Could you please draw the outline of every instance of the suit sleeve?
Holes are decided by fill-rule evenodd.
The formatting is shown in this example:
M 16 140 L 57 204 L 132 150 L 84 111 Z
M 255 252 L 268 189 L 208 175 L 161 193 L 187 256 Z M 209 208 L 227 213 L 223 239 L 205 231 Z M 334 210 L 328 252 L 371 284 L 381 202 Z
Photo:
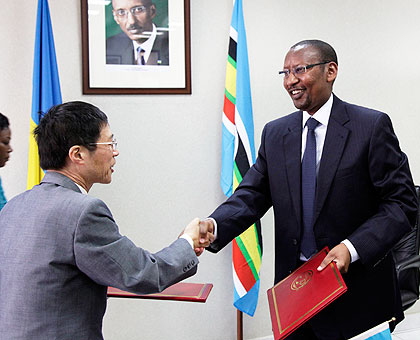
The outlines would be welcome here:
M 264 128 L 262 135 L 262 141 L 255 164 L 249 169 L 238 187 L 233 194 L 209 216 L 217 221 L 217 239 L 207 249 L 212 252 L 217 252 L 227 245 L 231 241 L 263 216 L 272 205 L 266 159 L 265 154 L 265 144 L 266 128 Z
M 136 293 L 143 294 L 159 292 L 171 285 L 195 274 L 199 261 L 188 241 L 184 239 L 178 239 L 167 247 L 153 254 L 137 246 L 125 236 L 120 235 L 118 228 L 108 208 L 102 201 L 96 199 L 89 202 L 80 216 L 74 238 L 74 253 L 76 263 L 80 270 L 98 284 L 114 287 Z
M 377 213 L 363 223 L 349 238 L 360 256 L 362 263 L 369 265 L 375 265 L 388 253 L 399 239 L 411 229 L 415 222 L 417 207 L 417 198 L 406 155 L 400 149 L 397 138 L 393 130 L 391 121 L 387 115 L 381 114 L 375 122 L 368 153 L 368 169 L 376 194 L 379 199 Z

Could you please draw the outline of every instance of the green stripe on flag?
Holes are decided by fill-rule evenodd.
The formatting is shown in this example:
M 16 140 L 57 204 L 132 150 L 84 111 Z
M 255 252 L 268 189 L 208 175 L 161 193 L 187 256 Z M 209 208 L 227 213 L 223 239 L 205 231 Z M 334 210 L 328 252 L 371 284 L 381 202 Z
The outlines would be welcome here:
M 242 176 L 237 166 L 236 162 L 234 162 L 234 174 L 237 179 L 237 180 L 239 184 L 242 180 Z
M 226 97 L 230 100 L 229 101 L 235 105 L 236 103 L 236 98 L 230 94 L 226 88 L 225 89 L 225 93 Z
M 256 281 L 259 279 L 259 275 L 257 271 L 250 255 L 240 236 L 239 235 L 236 239 L 236 241 L 239 247 L 249 266 L 253 274 Z M 255 230 L 254 224 L 253 226 L 251 226 L 254 227 Z
M 236 62 L 229 54 L 228 57 L 228 61 L 236 70 Z

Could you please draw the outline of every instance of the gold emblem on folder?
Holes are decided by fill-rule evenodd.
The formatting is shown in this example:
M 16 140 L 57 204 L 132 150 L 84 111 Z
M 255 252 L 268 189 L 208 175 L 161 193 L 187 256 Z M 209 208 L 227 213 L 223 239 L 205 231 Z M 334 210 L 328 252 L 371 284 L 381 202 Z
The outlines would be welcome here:
M 313 275 L 313 271 L 312 270 L 308 270 L 299 275 L 298 274 L 292 282 L 291 287 L 292 290 L 296 291 L 300 289 L 306 285 L 311 279 Z

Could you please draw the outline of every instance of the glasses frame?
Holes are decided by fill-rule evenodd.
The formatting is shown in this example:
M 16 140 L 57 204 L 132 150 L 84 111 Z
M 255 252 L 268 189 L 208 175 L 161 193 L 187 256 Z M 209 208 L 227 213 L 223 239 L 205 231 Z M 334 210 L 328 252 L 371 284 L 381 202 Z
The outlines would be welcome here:
M 134 16 L 140 15 L 145 13 L 148 10 L 146 9 L 150 6 L 141 5 L 139 6 L 135 6 L 131 8 L 128 10 L 115 10 L 113 11 L 116 16 L 120 19 L 122 20 L 126 20 L 128 17 L 128 13 L 130 13 Z M 141 9 L 141 12 L 137 13 L 134 12 L 135 8 L 136 9 L 139 8 Z M 118 14 L 118 11 L 124 11 L 124 15 L 122 15 Z
M 112 146 L 112 150 L 115 151 L 117 148 L 117 144 L 118 144 L 116 139 L 114 139 L 110 142 L 103 142 L 91 143 L 87 144 L 91 146 L 96 145 L 110 145 Z
M 331 62 L 332 61 L 325 61 L 323 62 L 322 62 L 311 64 L 304 66 L 298 66 L 291 69 L 292 70 L 287 69 L 280 71 L 279 70 L 279 74 L 284 76 L 286 78 L 292 73 L 295 75 L 293 76 L 298 76 L 308 72 L 306 71 L 316 66 L 327 64 Z

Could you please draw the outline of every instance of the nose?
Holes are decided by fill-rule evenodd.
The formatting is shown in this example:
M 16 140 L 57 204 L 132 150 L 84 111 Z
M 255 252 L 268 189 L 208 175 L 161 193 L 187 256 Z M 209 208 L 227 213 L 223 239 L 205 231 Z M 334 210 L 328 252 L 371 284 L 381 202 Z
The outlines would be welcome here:
M 9 153 L 13 152 L 13 149 L 9 143 L 9 147 L 8 152 Z
M 297 83 L 299 80 L 295 75 L 293 72 L 290 72 L 289 76 L 284 78 L 284 85 L 286 88 L 292 85 Z
M 116 149 L 114 150 L 113 151 L 113 157 L 117 157 L 119 155 L 119 151 L 120 150 Z
M 126 24 L 129 25 L 131 25 L 135 23 L 136 22 L 136 18 L 135 17 L 131 12 L 132 11 L 128 11 Z

